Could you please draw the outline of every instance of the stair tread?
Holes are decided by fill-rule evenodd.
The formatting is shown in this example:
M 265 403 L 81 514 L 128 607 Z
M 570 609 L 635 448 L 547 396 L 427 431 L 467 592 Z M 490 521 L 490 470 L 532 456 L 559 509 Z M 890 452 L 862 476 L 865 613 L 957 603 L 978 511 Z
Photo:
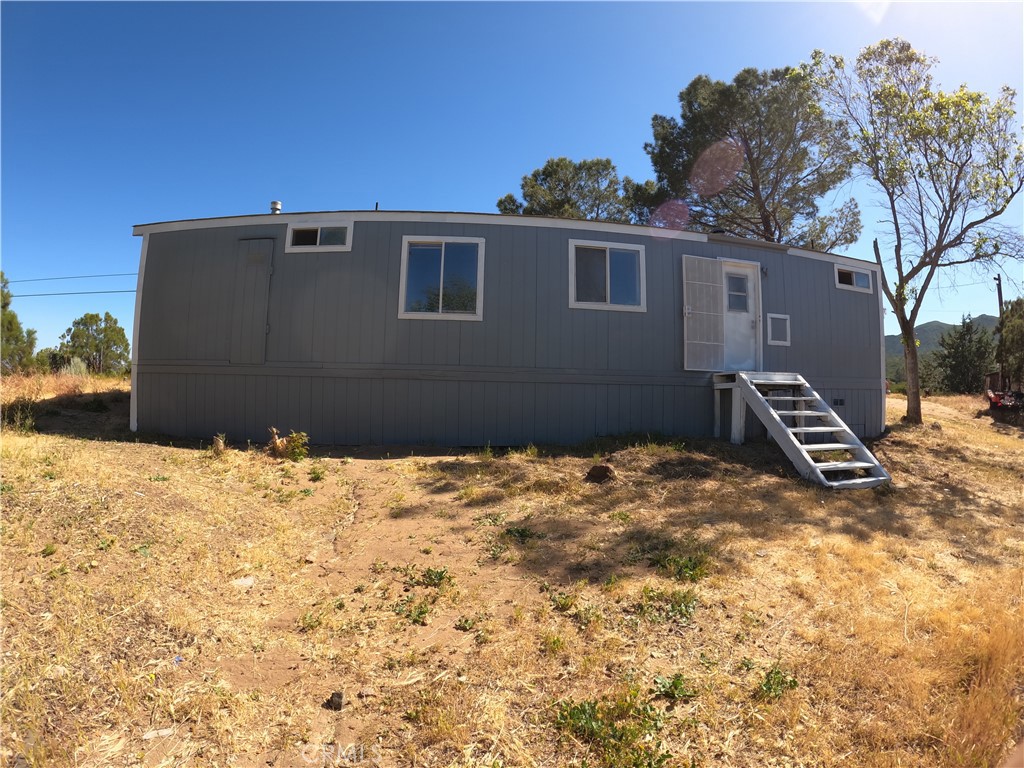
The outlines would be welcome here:
M 819 426 L 815 427 L 788 427 L 787 429 L 792 433 L 804 433 L 827 432 L 841 432 L 846 431 L 846 428 L 841 426 Z
M 853 450 L 862 447 L 855 444 L 843 443 L 820 443 L 816 444 L 803 444 L 802 446 L 806 452 L 819 452 L 845 450 Z
M 830 415 L 830 413 L 826 411 L 806 410 L 776 410 L 776 413 L 781 416 L 816 416 L 825 417 Z
M 786 381 L 782 380 L 755 380 L 753 379 L 749 382 L 756 387 L 764 387 L 769 388 L 773 387 L 780 388 L 789 388 L 806 386 L 806 382 L 790 380 Z
M 874 477 L 865 477 L 853 479 L 830 482 L 827 484 L 834 489 L 866 489 L 879 486 L 888 481 L 888 478 Z
M 815 467 L 820 471 L 833 471 L 859 469 L 867 469 L 877 466 L 874 462 L 858 461 L 847 461 L 827 462 L 815 463 Z
M 816 401 L 818 398 L 811 396 L 765 396 L 764 399 L 768 401 Z

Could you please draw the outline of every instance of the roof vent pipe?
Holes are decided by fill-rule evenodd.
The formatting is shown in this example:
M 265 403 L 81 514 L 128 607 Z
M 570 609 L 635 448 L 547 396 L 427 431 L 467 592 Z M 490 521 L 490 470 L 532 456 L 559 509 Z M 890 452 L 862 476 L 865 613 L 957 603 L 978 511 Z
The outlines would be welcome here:
M 276 201 L 271 201 L 270 206 L 272 214 L 280 214 L 282 209 L 282 205 L 281 201 L 274 200 Z

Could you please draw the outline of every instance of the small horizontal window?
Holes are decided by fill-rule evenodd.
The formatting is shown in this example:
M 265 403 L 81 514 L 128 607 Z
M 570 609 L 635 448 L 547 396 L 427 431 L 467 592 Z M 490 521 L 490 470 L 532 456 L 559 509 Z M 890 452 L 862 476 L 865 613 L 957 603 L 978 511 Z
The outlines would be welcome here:
M 786 346 L 791 346 L 790 329 L 790 316 L 786 315 L 775 314 L 767 313 L 768 336 L 767 345 Z
M 352 226 L 348 223 L 343 225 L 311 226 L 300 224 L 289 225 L 287 237 L 286 251 L 290 252 L 313 251 L 351 251 L 350 237 Z
M 402 264 L 401 269 L 399 318 L 411 319 L 482 320 L 482 306 L 484 240 L 480 238 L 449 238 L 437 239 L 408 237 L 403 238 Z
M 836 286 L 842 289 L 866 292 L 872 292 L 871 272 L 840 267 L 836 264 Z
M 631 311 L 646 311 L 645 250 L 643 246 L 570 240 L 569 244 L 570 308 L 601 309 Z

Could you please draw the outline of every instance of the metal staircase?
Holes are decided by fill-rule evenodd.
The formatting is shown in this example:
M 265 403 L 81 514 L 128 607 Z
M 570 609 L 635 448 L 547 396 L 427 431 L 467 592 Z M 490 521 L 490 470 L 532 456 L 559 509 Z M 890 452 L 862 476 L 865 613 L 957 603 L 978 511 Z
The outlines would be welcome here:
M 744 440 L 746 405 L 756 414 L 796 468 L 803 478 L 834 489 L 862 489 L 874 487 L 892 481 L 889 474 L 853 432 L 799 374 L 758 372 L 722 372 L 713 375 L 715 391 L 715 435 L 720 436 L 721 391 L 732 390 L 731 442 L 741 444 Z

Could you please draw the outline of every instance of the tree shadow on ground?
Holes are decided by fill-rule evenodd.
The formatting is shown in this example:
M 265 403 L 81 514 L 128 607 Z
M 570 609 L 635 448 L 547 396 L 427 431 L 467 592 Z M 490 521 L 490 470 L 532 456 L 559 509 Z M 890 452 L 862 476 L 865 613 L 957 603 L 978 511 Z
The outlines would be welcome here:
M 879 533 L 912 545 L 933 537 L 956 542 L 960 550 L 977 562 L 995 564 L 1001 561 L 986 552 L 990 524 L 981 522 L 986 515 L 1002 520 L 1013 514 L 1006 506 L 949 477 L 919 473 L 908 487 L 857 491 L 835 491 L 800 480 L 778 447 L 767 443 L 737 446 L 711 440 L 690 440 L 682 450 L 668 446 L 653 456 L 628 445 L 607 452 L 619 480 L 599 486 L 581 481 L 591 461 L 578 460 L 581 451 L 545 449 L 542 456 L 532 460 L 518 455 L 482 460 L 472 456 L 434 463 L 419 484 L 431 494 L 456 494 L 485 477 L 492 478 L 487 507 L 508 513 L 484 540 L 501 540 L 508 528 L 527 528 L 537 534 L 524 543 L 506 541 L 517 569 L 548 582 L 568 583 L 581 579 L 598 582 L 629 572 L 643 573 L 658 556 L 686 558 L 698 551 L 712 552 L 719 569 L 741 568 L 752 547 L 731 545 L 744 542 L 765 550 L 796 537 L 837 533 L 868 545 Z M 480 514 L 452 526 L 456 534 L 480 533 Z M 899 452 L 882 438 L 873 446 L 894 461 Z M 480 504 L 452 501 L 468 511 Z M 950 461 L 964 461 L 964 456 L 952 455 Z

